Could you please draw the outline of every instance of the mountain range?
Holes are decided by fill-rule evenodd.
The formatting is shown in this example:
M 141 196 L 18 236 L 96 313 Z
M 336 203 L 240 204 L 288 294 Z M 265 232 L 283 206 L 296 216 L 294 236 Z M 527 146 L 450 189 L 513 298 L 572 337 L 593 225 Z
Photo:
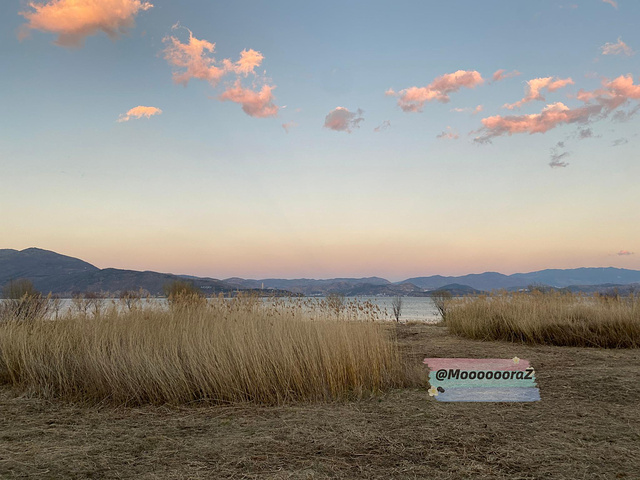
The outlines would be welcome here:
M 266 291 L 271 294 L 284 294 L 323 295 L 334 293 L 350 296 L 361 295 L 393 295 L 424 296 L 435 290 L 444 289 L 456 295 L 471 294 L 498 289 L 519 290 L 534 285 L 588 292 L 601 291 L 617 287 L 622 290 L 640 287 L 640 271 L 609 267 L 601 268 L 549 269 L 534 272 L 506 275 L 495 272 L 457 276 L 431 276 L 410 278 L 399 282 L 392 282 L 380 277 L 317 279 L 284 279 L 270 278 L 257 280 L 234 277 L 221 280 L 213 278 L 111 268 L 101 269 L 85 261 L 38 248 L 29 248 L 24 250 L 0 249 L 0 287 L 11 281 L 24 278 L 30 280 L 38 290 L 66 296 L 80 292 L 109 292 L 113 294 L 126 290 L 146 290 L 152 295 L 161 295 L 165 284 L 175 280 L 188 280 L 207 294 L 234 292 L 240 290 L 255 290 Z

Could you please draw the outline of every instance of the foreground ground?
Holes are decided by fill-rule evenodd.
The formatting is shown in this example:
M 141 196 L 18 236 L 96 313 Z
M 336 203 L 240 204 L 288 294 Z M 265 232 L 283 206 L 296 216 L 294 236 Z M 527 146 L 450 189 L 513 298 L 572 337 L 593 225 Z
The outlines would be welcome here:
M 443 326 L 405 325 L 398 327 L 403 352 L 414 362 L 421 363 L 423 357 L 528 358 L 535 368 L 542 401 L 535 403 L 439 403 L 430 398 L 425 389 L 393 391 L 378 398 L 359 402 L 273 407 L 235 406 L 144 407 L 138 408 L 88 407 L 25 397 L 5 387 L 0 387 L 0 478 L 72 478 L 215 479 L 221 478 L 308 479 L 410 479 L 415 478 L 544 479 L 640 479 L 640 351 L 521 345 L 501 342 L 481 342 L 451 336 Z

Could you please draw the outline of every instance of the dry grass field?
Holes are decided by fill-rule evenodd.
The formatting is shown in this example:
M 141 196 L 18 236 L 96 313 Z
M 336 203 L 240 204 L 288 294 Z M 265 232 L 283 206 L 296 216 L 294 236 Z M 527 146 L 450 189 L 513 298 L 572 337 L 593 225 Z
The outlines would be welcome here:
M 538 344 L 569 346 L 613 348 L 640 348 L 640 296 L 589 296 L 571 293 L 535 291 L 531 293 L 516 293 L 500 292 L 490 295 L 449 300 L 445 316 L 447 325 L 452 333 L 479 340 L 502 340 Z
M 154 404 L 178 405 L 201 401 L 218 404 L 249 402 L 272 405 L 300 401 L 328 401 L 342 399 L 357 399 L 393 388 L 416 386 L 424 382 L 424 373 L 401 360 L 394 332 L 365 314 L 365 308 L 350 313 L 322 305 L 314 312 L 300 302 L 263 303 L 258 297 L 215 298 L 209 300 L 190 294 L 171 299 L 170 306 L 122 309 L 113 304 L 89 313 L 82 310 L 59 317 L 6 315 L 0 323 L 0 381 L 47 398 L 127 406 Z
M 107 404 L 90 405 L 34 397 L 7 386 L 0 386 L 0 478 L 77 479 L 417 479 L 638 479 L 640 470 L 640 422 L 638 418 L 640 398 L 640 350 L 566 347 L 474 340 L 451 335 L 445 327 L 422 325 L 390 325 L 397 333 L 401 354 L 409 362 L 419 366 L 424 357 L 524 358 L 532 361 L 541 393 L 540 403 L 439 403 L 428 396 L 425 387 L 398 389 L 358 401 L 306 402 L 272 406 L 245 404 L 218 406 L 200 402 L 179 406 L 112 407 Z

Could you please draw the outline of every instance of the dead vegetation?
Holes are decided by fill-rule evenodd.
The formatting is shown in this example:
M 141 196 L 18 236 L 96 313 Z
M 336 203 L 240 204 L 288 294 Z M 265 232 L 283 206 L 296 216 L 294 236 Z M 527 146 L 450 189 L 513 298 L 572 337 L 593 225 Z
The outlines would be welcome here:
M 231 406 L 212 406 L 204 402 L 172 407 L 148 405 L 132 408 L 70 403 L 29 396 L 8 386 L 0 387 L 0 478 L 77 479 L 402 479 L 496 479 L 513 480 L 636 479 L 640 466 L 637 448 L 640 443 L 640 425 L 636 417 L 640 386 L 637 381 L 640 351 L 636 349 L 607 349 L 564 347 L 488 341 L 476 341 L 449 334 L 440 326 L 389 324 L 397 333 L 402 357 L 412 364 L 421 365 L 423 357 L 521 358 L 530 360 L 535 369 L 542 400 L 534 403 L 437 403 L 421 388 L 398 389 L 356 402 L 300 403 L 278 406 L 262 406 L 244 403 Z
M 116 304 L 103 308 L 101 303 L 84 304 L 56 320 L 41 316 L 9 319 L 0 324 L 0 381 L 44 397 L 89 402 L 108 402 L 115 405 L 182 404 L 198 401 L 217 403 L 251 402 L 266 404 L 279 404 L 295 401 L 329 401 L 345 398 L 355 399 L 397 387 L 417 385 L 422 379 L 415 369 L 407 369 L 401 361 L 393 332 L 374 321 L 354 321 L 358 314 L 366 318 L 366 308 L 350 313 L 349 304 L 337 311 L 332 304 L 323 314 L 321 304 L 313 315 L 306 306 L 276 301 L 267 304 L 255 297 L 216 298 L 207 300 L 200 295 L 187 291 L 172 294 L 168 308 L 119 308 Z
M 494 294 L 453 300 L 446 313 L 446 325 L 452 333 L 480 340 L 502 340 L 525 343 L 588 347 L 621 348 L 640 348 L 640 296 L 587 296 L 576 294 L 535 290 L 530 293 L 514 293 L 502 292 Z

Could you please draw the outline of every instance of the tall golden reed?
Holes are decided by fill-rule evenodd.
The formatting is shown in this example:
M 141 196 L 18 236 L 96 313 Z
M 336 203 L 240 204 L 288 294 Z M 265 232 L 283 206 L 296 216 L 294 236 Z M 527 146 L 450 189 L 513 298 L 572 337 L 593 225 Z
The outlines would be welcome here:
M 454 300 L 447 314 L 446 323 L 451 333 L 475 339 L 486 340 L 502 340 L 527 343 L 587 347 L 624 348 L 640 348 L 640 297 L 599 296 L 591 297 L 568 293 L 534 291 L 530 293 L 514 293 L 502 292 L 491 295 Z
M 418 385 L 421 380 L 416 372 L 403 366 L 392 331 L 379 323 L 346 321 L 329 318 L 313 320 L 282 304 L 267 304 L 255 299 L 239 298 L 234 300 L 214 299 L 208 302 L 173 302 L 170 308 L 144 308 L 124 309 L 114 306 L 97 316 L 67 315 L 57 320 L 6 321 L 0 324 L 0 381 L 46 396 L 93 402 L 107 402 L 120 405 L 153 404 L 181 404 L 202 400 L 217 403 L 249 401 L 270 404 L 307 400 L 322 401 L 357 397 L 395 387 Z

